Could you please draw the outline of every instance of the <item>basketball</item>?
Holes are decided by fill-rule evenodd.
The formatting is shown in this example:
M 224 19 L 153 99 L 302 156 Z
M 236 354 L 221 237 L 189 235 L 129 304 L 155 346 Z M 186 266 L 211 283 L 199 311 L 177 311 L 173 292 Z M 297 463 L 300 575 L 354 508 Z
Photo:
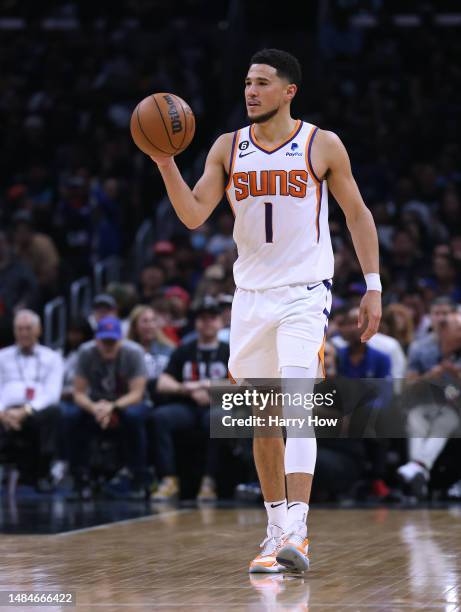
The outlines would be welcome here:
M 189 105 L 179 97 L 170 93 L 157 93 L 146 97 L 137 105 L 132 114 L 130 124 L 131 135 L 135 143 L 144 153 L 157 157 L 167 157 L 174 156 L 185 150 L 192 140 L 195 132 L 195 117 Z

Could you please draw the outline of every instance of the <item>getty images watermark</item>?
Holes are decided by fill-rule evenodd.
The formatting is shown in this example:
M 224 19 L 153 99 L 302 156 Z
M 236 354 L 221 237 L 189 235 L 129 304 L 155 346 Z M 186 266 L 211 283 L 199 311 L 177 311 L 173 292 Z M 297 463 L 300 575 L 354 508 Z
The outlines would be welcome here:
M 211 396 L 210 431 L 211 437 L 223 438 L 284 435 L 296 437 L 313 437 L 319 429 L 335 431 L 342 422 L 335 406 L 336 389 L 316 389 L 314 380 L 281 379 L 259 380 L 241 381 L 236 385 L 224 383 L 211 384 Z
M 293 414 L 300 411 L 292 409 L 302 409 L 306 411 L 312 411 L 316 408 L 327 407 L 333 407 L 335 390 L 324 394 L 320 392 L 283 392 L 272 389 L 266 392 L 255 389 L 246 389 L 242 392 L 223 393 L 221 397 L 221 406 L 223 411 L 231 411 L 237 409 L 255 410 L 259 412 L 272 410 L 276 407 L 282 410 L 282 414 L 252 414 L 245 417 L 226 414 L 222 417 L 221 422 L 224 427 L 296 427 L 300 429 L 305 426 L 312 427 L 333 427 L 338 425 L 338 417 L 320 417 L 319 415 L 307 414 L 305 416 Z
M 213 381 L 210 386 L 210 437 L 215 438 L 248 438 L 259 436 L 357 438 L 461 438 L 461 388 L 458 380 L 447 380 L 446 376 L 438 380 L 425 381 L 414 384 L 395 379 L 350 379 L 336 375 L 325 380 L 313 379 L 262 379 L 238 381 L 236 385 L 223 381 Z

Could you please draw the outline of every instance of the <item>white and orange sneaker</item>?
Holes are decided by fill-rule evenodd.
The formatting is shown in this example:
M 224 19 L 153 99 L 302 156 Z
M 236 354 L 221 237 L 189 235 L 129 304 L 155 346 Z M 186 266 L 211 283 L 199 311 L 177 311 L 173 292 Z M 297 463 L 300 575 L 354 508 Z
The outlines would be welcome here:
M 283 567 L 276 561 L 276 555 L 283 542 L 283 530 L 276 525 L 269 524 L 267 528 L 267 536 L 260 545 L 261 551 L 254 560 L 251 561 L 249 568 L 249 573 L 276 573 L 283 571 Z
M 308 549 L 309 543 L 307 536 L 307 525 L 302 521 L 297 521 L 290 526 L 284 535 L 282 544 L 278 549 L 276 553 L 276 562 L 282 566 L 284 571 L 289 570 L 299 572 L 303 572 L 309 569 Z

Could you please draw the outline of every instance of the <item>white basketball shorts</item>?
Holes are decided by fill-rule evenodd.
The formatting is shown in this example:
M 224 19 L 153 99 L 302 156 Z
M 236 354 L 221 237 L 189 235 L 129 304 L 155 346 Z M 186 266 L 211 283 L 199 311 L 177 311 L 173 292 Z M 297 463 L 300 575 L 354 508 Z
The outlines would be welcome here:
M 313 369 L 313 377 L 323 376 L 323 349 L 332 299 L 331 293 L 332 281 L 328 280 L 306 284 L 289 285 L 265 290 L 248 290 L 237 288 L 232 305 L 230 340 L 229 377 L 234 380 L 249 378 L 280 378 L 281 368 L 285 366 L 295 366 Z

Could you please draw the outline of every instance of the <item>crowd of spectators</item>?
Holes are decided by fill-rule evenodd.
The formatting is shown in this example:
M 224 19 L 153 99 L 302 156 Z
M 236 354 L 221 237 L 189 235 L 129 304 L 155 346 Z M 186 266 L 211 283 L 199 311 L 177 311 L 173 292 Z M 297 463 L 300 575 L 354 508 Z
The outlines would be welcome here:
M 220 311 L 215 331 L 220 363 L 224 363 L 234 285 L 231 271 L 236 254 L 232 239 L 232 215 L 223 203 L 209 222 L 191 232 L 185 231 L 169 207 L 163 208 L 164 189 L 154 165 L 132 144 L 127 123 L 137 101 L 152 91 L 173 91 L 188 101 L 197 117 L 197 137 L 177 162 L 193 182 L 203 166 L 204 154 L 220 131 L 232 131 L 245 123 L 242 91 L 247 59 L 256 48 L 275 45 L 293 52 L 302 61 L 305 82 L 294 103 L 294 114 L 339 134 L 348 149 L 359 187 L 375 218 L 379 234 L 385 310 L 380 332 L 366 348 L 359 346 L 353 325 L 354 311 L 364 290 L 364 282 L 340 208 L 330 202 L 330 223 L 335 255 L 334 301 L 328 348 L 339 376 L 392 376 L 396 392 L 402 392 L 401 380 L 446 376 L 456 385 L 461 371 L 455 314 L 461 301 L 461 155 L 458 135 L 460 74 L 455 58 L 460 55 L 459 27 L 434 25 L 429 2 L 419 26 L 408 28 L 394 26 L 378 1 L 377 26 L 367 30 L 349 25 L 350 14 L 369 3 L 343 2 L 320 19 L 311 6 L 301 29 L 281 20 L 276 34 L 261 27 L 251 3 L 230 2 L 207 10 L 200 1 L 187 3 L 184 13 L 173 18 L 166 7 L 156 13 L 155 36 L 149 28 L 150 3 L 122 3 L 109 17 L 68 2 L 64 7 L 42 6 L 48 17 L 76 22 L 69 30 L 40 27 L 37 14 L 26 10 L 24 30 L 2 30 L 0 121 L 2 144 L 0 179 L 0 346 L 10 347 L 33 379 L 34 365 L 12 318 L 25 307 L 42 316 L 45 302 L 68 291 L 69 282 L 90 272 L 95 261 L 115 254 L 128 263 L 123 283 L 113 284 L 95 301 L 92 315 L 69 322 L 64 358 L 64 380 L 58 397 L 44 406 L 9 396 L 3 383 L 0 391 L 1 425 L 10 461 L 26 458 L 34 469 L 18 468 L 43 488 L 56 459 L 68 463 L 82 495 L 90 495 L 85 446 L 97 428 L 125 432 L 121 439 L 136 447 L 136 455 L 122 448 L 122 466 L 130 475 L 133 495 L 140 495 L 153 465 L 161 479 L 158 496 L 181 493 L 172 439 L 181 429 L 204 427 L 205 390 L 196 383 L 210 374 L 186 373 L 187 349 L 204 342 L 199 313 L 207 299 L 214 298 Z M 398 454 L 394 470 L 413 493 L 424 498 L 433 472 L 456 441 L 446 442 L 457 430 L 456 397 L 443 395 L 435 400 L 444 425 L 434 438 L 423 402 L 409 418 L 417 437 L 408 445 L 366 445 L 358 441 L 320 441 L 319 463 L 328 475 L 348 464 L 355 483 L 366 476 L 378 498 L 390 495 L 389 458 Z M 88 370 L 84 360 L 105 363 L 100 344 L 107 320 L 129 357 L 120 358 L 129 373 L 115 392 L 112 371 L 100 376 Z M 136 228 L 147 218 L 152 220 L 156 238 L 138 275 L 130 272 Z M 31 462 L 16 433 L 27 425 L 27 446 L 41 449 L 42 463 Z M 205 499 L 216 494 L 212 469 L 204 469 L 200 492 Z M 52 454 L 36 413 L 55 423 L 46 430 L 57 440 Z M 110 495 L 124 488 L 119 471 L 105 487 Z M 38 320 L 29 314 L 33 343 L 38 342 Z M 103 393 L 91 387 L 92 382 L 110 385 Z M 317 492 L 320 497 L 339 494 L 327 488 Z M 133 412 L 123 411 L 124 395 Z M 172 410 L 165 409 L 167 391 Z

